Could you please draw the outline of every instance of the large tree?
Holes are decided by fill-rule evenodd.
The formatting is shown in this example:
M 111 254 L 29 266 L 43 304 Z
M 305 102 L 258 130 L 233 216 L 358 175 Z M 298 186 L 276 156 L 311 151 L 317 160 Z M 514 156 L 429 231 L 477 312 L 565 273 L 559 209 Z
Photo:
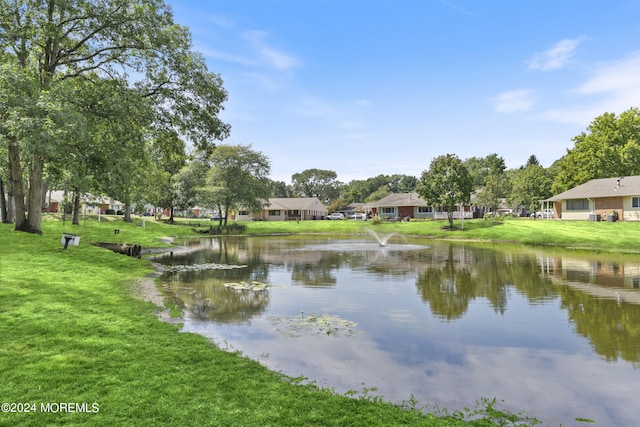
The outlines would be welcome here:
M 548 171 L 543 167 L 538 164 L 530 163 L 523 169 L 514 171 L 512 187 L 509 197 L 509 204 L 516 208 L 522 207 L 528 211 L 536 211 L 540 205 L 540 201 L 545 199 L 551 196 L 551 186 L 552 180 Z
M 574 144 L 573 148 L 569 149 L 560 164 L 560 170 L 553 184 L 553 193 L 558 193 L 593 179 L 640 174 L 640 109 L 632 108 L 617 116 L 612 113 L 606 113 L 598 117 L 588 126 L 587 131 L 573 137 Z
M 171 180 L 171 189 L 175 197 L 170 207 L 170 221 L 173 221 L 174 215 L 174 208 L 183 209 L 187 209 L 198 205 L 203 206 L 208 205 L 204 189 L 206 188 L 207 174 L 211 167 L 211 162 L 205 152 L 199 151 L 195 153 Z
M 217 116 L 226 97 L 219 77 L 207 71 L 203 58 L 191 51 L 191 40 L 187 29 L 174 23 L 170 9 L 162 0 L 78 0 L 74 1 L 52 0 L 0 0 L 0 54 L 3 60 L 3 72 L 21 73 L 21 82 L 27 82 L 31 87 L 19 87 L 31 95 L 7 104 L 2 118 L 22 117 L 1 129 L 8 152 L 9 192 L 14 197 L 16 230 L 40 232 L 43 172 L 46 164 L 51 161 L 73 124 L 58 119 L 60 112 L 65 113 L 66 96 L 61 96 L 70 81 L 96 75 L 103 79 L 128 80 L 139 96 L 153 99 L 156 110 L 155 126 L 176 129 L 201 148 L 210 144 L 210 139 L 224 139 L 229 129 Z M 38 120 L 49 126 L 49 131 L 36 134 L 31 127 Z M 24 207 L 23 169 L 28 176 L 27 203 Z M 36 110 L 25 108 L 25 104 L 38 106 Z
M 488 207 L 495 212 L 498 208 L 503 199 L 507 197 L 510 189 L 510 185 L 508 177 L 506 173 L 506 166 L 503 158 L 494 153 L 482 159 L 482 167 L 479 172 L 482 179 L 478 193 L 478 200 L 481 205 Z M 478 182 L 476 177 L 475 182 Z
M 294 193 L 299 196 L 308 197 L 317 197 L 322 202 L 326 204 L 339 197 L 340 184 L 337 180 L 337 175 L 335 171 L 318 169 L 313 169 L 308 169 L 292 175 L 292 182 Z
M 213 152 L 210 158 L 211 168 L 207 174 L 207 181 L 204 190 L 205 195 L 204 199 L 209 201 L 208 205 L 217 207 L 221 214 L 220 222 L 226 224 L 230 211 L 241 207 L 248 210 L 261 209 L 271 195 L 270 162 L 268 158 L 260 152 L 252 150 L 250 146 L 239 145 L 235 146 L 227 145 L 219 145 Z
M 449 227 L 453 230 L 453 213 L 457 205 L 468 203 L 473 187 L 473 180 L 467 169 L 461 160 L 456 156 L 452 154 L 446 154 L 433 159 L 428 170 L 424 171 L 421 176 L 417 191 L 426 202 L 429 205 L 443 209 L 448 213 Z
M 150 149 L 152 167 L 150 168 L 147 181 L 148 185 L 144 194 L 145 200 L 152 203 L 156 207 L 161 207 L 170 211 L 170 223 L 174 220 L 174 208 L 180 204 L 180 195 L 175 184 L 178 175 L 181 169 L 186 166 L 187 157 L 185 151 L 185 146 L 184 141 L 173 131 L 167 128 L 167 130 L 159 132 L 153 138 Z

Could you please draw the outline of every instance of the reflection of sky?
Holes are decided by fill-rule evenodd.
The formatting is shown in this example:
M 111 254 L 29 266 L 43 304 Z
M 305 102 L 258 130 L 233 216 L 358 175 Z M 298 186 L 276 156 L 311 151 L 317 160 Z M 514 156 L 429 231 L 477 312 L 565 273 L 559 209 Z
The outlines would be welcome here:
M 377 275 L 362 270 L 352 271 L 345 267 L 331 271 L 336 279 L 335 287 L 309 287 L 291 283 L 291 271 L 278 266 L 269 270 L 269 282 L 277 286 L 270 291 L 270 302 L 263 317 L 251 319 L 250 325 L 222 325 L 186 320 L 184 330 L 206 335 L 224 348 L 228 346 L 260 361 L 270 368 L 292 376 L 305 376 L 321 385 L 341 392 L 376 387 L 378 395 L 395 402 L 407 400 L 413 395 L 419 402 L 452 409 L 472 406 L 479 398 L 506 400 L 500 407 L 516 412 L 522 411 L 542 419 L 546 425 L 572 425 L 576 417 L 595 419 L 598 425 L 621 426 L 634 425 L 640 414 L 636 400 L 640 393 L 640 373 L 626 361 L 607 362 L 594 353 L 587 339 L 577 335 L 558 299 L 530 304 L 526 297 L 511 289 L 507 294 L 508 302 L 504 313 L 495 312 L 484 298 L 471 299 L 464 317 L 449 322 L 432 314 L 417 292 L 416 283 L 417 274 Z M 327 336 L 322 334 L 291 337 L 276 333 L 269 316 L 299 316 L 302 309 L 305 314 L 331 314 L 358 323 L 359 334 L 348 337 Z

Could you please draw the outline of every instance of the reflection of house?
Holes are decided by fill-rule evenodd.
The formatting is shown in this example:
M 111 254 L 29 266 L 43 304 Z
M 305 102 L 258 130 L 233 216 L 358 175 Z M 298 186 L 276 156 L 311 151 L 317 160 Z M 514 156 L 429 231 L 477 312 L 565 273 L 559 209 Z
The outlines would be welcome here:
M 415 192 L 409 193 L 396 193 L 390 194 L 376 202 L 367 205 L 371 210 L 372 215 L 377 215 L 382 219 L 401 219 L 405 218 L 428 219 L 447 219 L 447 213 L 443 212 L 435 211 L 431 206 L 427 206 L 426 202 Z M 469 207 L 467 205 L 464 212 L 464 218 L 473 218 L 472 213 L 468 211 Z M 454 218 L 460 218 L 460 211 L 454 212 Z
M 619 289 L 623 288 L 640 289 L 640 263 L 634 262 L 620 262 L 603 259 L 574 258 L 566 256 L 540 256 L 539 254 L 537 261 L 541 268 L 542 274 L 551 277 L 555 277 L 563 280 L 569 283 L 578 283 L 593 284 L 602 289 Z M 600 292 L 607 296 L 615 295 L 613 291 L 608 293 Z M 640 295 L 636 295 L 636 300 L 640 299 Z
M 269 198 L 266 205 L 261 211 L 253 212 L 239 210 L 235 220 L 262 220 L 273 221 L 323 219 L 327 214 L 327 208 L 316 198 Z
M 607 216 L 615 212 L 619 220 L 640 221 L 640 176 L 629 176 L 627 177 L 595 179 L 547 199 L 545 202 L 553 202 L 556 217 L 568 220 L 607 220 Z

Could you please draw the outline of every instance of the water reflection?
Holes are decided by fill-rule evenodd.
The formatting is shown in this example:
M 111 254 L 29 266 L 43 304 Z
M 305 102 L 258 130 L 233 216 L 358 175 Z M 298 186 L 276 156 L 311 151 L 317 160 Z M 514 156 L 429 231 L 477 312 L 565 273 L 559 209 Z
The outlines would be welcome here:
M 640 258 L 600 256 L 561 252 L 547 252 L 511 246 L 393 240 L 388 248 L 372 247 L 364 240 L 295 237 L 291 238 L 204 238 L 201 245 L 157 261 L 172 265 L 218 263 L 244 266 L 236 269 L 211 269 L 165 273 L 161 280 L 185 308 L 185 329 L 231 343 L 250 357 L 270 354 L 263 364 L 291 375 L 304 375 L 339 391 L 357 389 L 359 385 L 377 386 L 385 398 L 400 402 L 411 395 L 450 407 L 457 402 L 465 406 L 482 397 L 506 398 L 513 408 L 568 425 L 577 417 L 595 418 L 602 425 L 621 425 L 640 416 L 632 397 L 640 393 L 640 293 L 637 285 L 640 274 Z M 300 315 L 300 311 L 335 316 L 357 323 L 361 333 L 354 336 L 298 336 L 294 338 L 278 335 L 269 319 Z M 254 280 L 275 285 L 269 291 L 235 290 L 224 287 L 224 283 Z

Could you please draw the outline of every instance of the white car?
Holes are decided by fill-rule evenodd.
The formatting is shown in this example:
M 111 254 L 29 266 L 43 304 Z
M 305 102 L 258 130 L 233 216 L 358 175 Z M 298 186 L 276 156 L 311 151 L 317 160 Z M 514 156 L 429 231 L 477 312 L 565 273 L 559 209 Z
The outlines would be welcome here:
M 533 213 L 531 213 L 530 217 L 541 218 L 554 218 L 554 211 L 551 209 L 544 209 L 544 210 Z
M 344 218 L 344 214 L 336 212 L 337 213 L 333 213 L 327 216 L 326 219 L 331 220 L 343 220 Z
M 513 210 L 511 209 L 499 209 L 496 211 L 496 215 L 503 216 L 513 216 L 515 215 Z
M 366 214 L 362 213 L 355 213 L 348 216 L 349 219 L 365 220 L 367 219 Z

